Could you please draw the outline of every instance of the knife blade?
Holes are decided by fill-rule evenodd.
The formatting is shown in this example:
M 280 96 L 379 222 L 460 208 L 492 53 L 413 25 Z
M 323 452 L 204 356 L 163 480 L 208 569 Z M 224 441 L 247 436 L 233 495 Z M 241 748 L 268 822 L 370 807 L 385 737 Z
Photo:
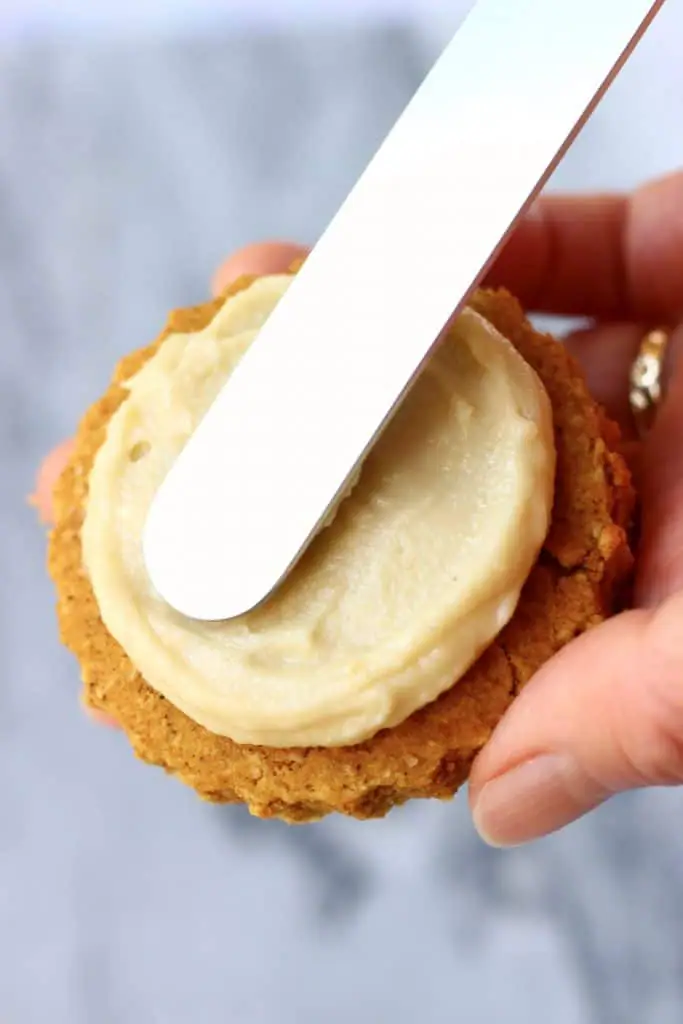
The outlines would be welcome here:
M 229 619 L 250 611 L 269 597 L 290 571 L 343 496 L 366 455 L 424 365 L 444 329 L 491 264 L 514 225 L 541 188 L 663 3 L 637 0 L 479 0 L 398 121 L 174 463 L 151 504 L 143 535 L 143 552 L 150 579 L 160 596 L 180 613 L 199 620 Z

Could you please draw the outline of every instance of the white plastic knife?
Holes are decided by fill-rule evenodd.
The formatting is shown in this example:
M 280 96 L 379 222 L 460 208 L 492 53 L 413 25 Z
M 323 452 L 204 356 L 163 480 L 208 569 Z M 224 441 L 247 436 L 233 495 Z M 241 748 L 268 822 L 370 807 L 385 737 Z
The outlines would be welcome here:
M 416 377 L 443 330 L 488 268 L 512 227 L 542 185 L 665 0 L 479 0 L 415 96 L 172 467 L 151 505 L 142 542 L 150 579 L 162 598 L 183 615 L 202 620 L 229 619 L 262 603 L 284 579 L 341 497 L 377 436 Z

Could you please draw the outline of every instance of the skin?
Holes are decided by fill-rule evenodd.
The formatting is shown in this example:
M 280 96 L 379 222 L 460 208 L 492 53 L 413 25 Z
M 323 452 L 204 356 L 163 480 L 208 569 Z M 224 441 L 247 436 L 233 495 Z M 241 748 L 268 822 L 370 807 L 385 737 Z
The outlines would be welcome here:
M 683 363 L 676 359 L 683 342 L 683 172 L 647 184 L 630 195 L 544 196 L 521 224 L 489 276 L 488 285 L 506 285 L 529 310 L 590 317 L 594 326 L 570 337 L 568 344 L 580 362 L 595 396 L 622 427 L 626 450 L 642 497 L 642 538 L 637 556 L 634 607 L 573 642 L 541 669 L 506 715 L 473 767 L 469 790 L 474 821 L 483 838 L 495 845 L 516 845 L 554 831 L 587 812 L 617 792 L 645 786 L 683 783 L 683 522 Z M 644 441 L 638 441 L 629 412 L 627 386 L 629 370 L 644 332 L 662 324 L 673 328 L 665 366 L 665 394 L 654 425 Z M 292 244 L 269 243 L 249 247 L 230 257 L 215 274 L 212 284 L 216 294 L 239 275 L 281 272 L 306 251 Z M 68 441 L 50 454 L 39 470 L 35 501 L 45 522 L 51 521 L 51 489 L 70 452 Z

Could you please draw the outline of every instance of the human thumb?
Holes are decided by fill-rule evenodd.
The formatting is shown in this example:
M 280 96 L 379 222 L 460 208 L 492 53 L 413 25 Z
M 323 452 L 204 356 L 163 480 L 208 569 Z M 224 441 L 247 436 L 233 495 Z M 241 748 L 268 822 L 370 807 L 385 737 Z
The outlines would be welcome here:
M 552 832 L 584 814 L 615 793 L 639 787 L 683 783 L 683 513 L 683 364 L 681 360 L 674 369 L 665 401 L 645 447 L 643 537 L 637 563 L 636 593 L 640 607 L 613 618 L 570 644 L 541 669 L 516 700 L 475 762 L 470 779 L 470 799 L 475 823 L 483 838 L 495 845 L 515 845 Z
M 683 783 L 683 641 L 679 630 L 683 609 L 683 594 L 677 594 L 654 611 L 641 610 L 624 613 L 573 642 L 545 666 L 522 692 L 476 761 L 470 778 L 470 797 L 475 824 L 483 838 L 495 846 L 516 845 L 552 832 L 584 814 L 617 792 L 648 785 Z

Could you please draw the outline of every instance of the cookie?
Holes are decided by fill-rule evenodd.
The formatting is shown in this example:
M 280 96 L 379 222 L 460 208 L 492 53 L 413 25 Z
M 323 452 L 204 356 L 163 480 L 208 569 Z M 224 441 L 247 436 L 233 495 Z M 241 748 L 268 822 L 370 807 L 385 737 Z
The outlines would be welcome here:
M 242 279 L 217 301 L 173 313 L 166 329 L 154 344 L 123 359 L 105 396 L 88 411 L 78 431 L 74 453 L 55 490 L 55 525 L 49 545 L 49 569 L 56 587 L 61 638 L 80 661 L 86 703 L 114 718 L 126 732 L 138 757 L 179 777 L 209 801 L 246 804 L 254 815 L 304 823 L 335 811 L 359 818 L 381 817 L 394 805 L 419 797 L 449 798 L 467 778 L 472 761 L 517 693 L 540 666 L 569 641 L 618 610 L 633 565 L 627 534 L 634 502 L 629 473 L 618 451 L 619 434 L 590 396 L 579 369 L 559 342 L 532 329 L 515 299 L 505 292 L 479 291 L 470 304 L 508 338 L 542 379 L 552 403 L 558 460 L 553 520 L 543 551 L 529 577 L 512 620 L 485 653 L 451 689 L 400 724 L 352 747 L 275 749 L 236 743 L 200 727 L 151 688 L 104 626 L 83 564 L 80 537 L 88 491 L 88 475 L 112 414 L 126 398 L 125 384 L 171 333 L 197 331 L 209 323 L 227 297 L 246 287 L 251 279 Z

